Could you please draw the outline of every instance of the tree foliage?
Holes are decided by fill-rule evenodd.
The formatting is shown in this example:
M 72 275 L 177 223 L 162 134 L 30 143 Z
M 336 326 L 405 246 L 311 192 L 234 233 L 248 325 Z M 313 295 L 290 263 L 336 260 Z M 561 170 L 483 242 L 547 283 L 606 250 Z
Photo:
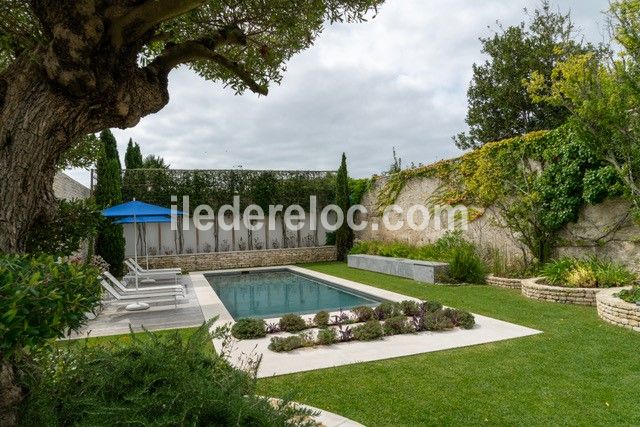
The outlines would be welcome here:
M 349 182 L 346 159 L 346 155 L 343 153 L 340 166 L 337 173 L 336 182 L 335 204 L 341 209 L 344 214 L 344 220 L 341 226 L 336 230 L 335 241 L 337 253 L 337 259 L 342 261 L 346 259 L 347 254 L 353 245 L 353 232 L 346 222 L 347 212 L 350 206 Z
M 569 114 L 566 110 L 555 105 L 533 102 L 523 82 L 534 72 L 550 78 L 555 65 L 574 54 L 583 53 L 587 48 L 574 38 L 574 30 L 570 15 L 553 12 L 549 2 L 544 0 L 541 8 L 535 10 L 530 22 L 503 28 L 490 37 L 480 39 L 482 46 L 482 53 L 490 57 L 482 64 L 474 64 L 472 81 L 468 91 L 468 110 L 466 121 L 469 126 L 469 133 L 461 133 L 454 137 L 455 144 L 462 149 L 477 148 L 488 142 L 497 141 L 538 130 L 553 129 L 564 123 Z
M 103 220 L 99 210 L 92 199 L 71 201 L 59 200 L 55 215 L 52 220 L 37 225 L 32 229 L 27 242 L 27 252 L 50 254 L 58 256 L 70 256 L 79 249 L 82 243 L 92 239 L 96 236 Z
M 589 174 L 589 181 L 598 178 L 608 180 L 617 177 L 623 179 L 625 191 L 635 205 L 636 211 L 640 209 L 640 125 L 638 113 L 640 106 L 640 41 L 640 3 L 636 0 L 622 0 L 611 3 L 610 13 L 611 30 L 615 43 L 609 55 L 595 55 L 591 53 L 575 55 L 556 65 L 550 77 L 534 72 L 527 86 L 536 101 L 552 103 L 571 112 L 573 120 L 584 136 L 584 141 L 598 158 L 611 166 L 607 170 Z M 598 192 L 593 192 L 592 197 L 598 196 Z
M 110 131 L 106 130 L 101 133 L 101 139 L 103 143 L 103 152 L 98 161 L 96 173 L 97 179 L 94 196 L 98 207 L 102 209 L 122 203 L 122 181 L 120 164 L 116 141 Z M 100 228 L 96 241 L 96 254 L 100 255 L 110 266 L 110 271 L 115 275 L 119 276 L 122 272 L 125 248 L 125 244 L 122 225 L 113 225 L 109 219 L 104 219 Z
M 125 169 L 138 169 L 143 167 L 143 159 L 140 147 L 138 143 L 134 143 L 130 137 L 125 155 Z

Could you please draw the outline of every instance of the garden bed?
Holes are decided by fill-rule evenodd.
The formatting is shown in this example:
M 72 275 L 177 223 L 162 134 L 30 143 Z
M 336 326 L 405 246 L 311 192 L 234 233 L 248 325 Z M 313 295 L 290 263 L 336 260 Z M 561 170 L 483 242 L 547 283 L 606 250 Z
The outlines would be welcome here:
M 489 285 L 503 288 L 512 289 L 516 289 L 520 290 L 522 287 L 522 281 L 525 279 L 499 277 L 491 275 L 487 277 L 486 282 Z
M 597 288 L 565 287 L 548 285 L 545 278 L 534 278 L 522 280 L 522 294 L 527 297 L 535 299 L 559 303 L 583 305 L 592 306 L 596 306 L 596 295 L 605 289 Z
M 622 300 L 617 295 L 621 289 L 606 289 L 599 293 L 596 298 L 598 314 L 600 318 L 610 323 L 640 332 L 640 306 Z

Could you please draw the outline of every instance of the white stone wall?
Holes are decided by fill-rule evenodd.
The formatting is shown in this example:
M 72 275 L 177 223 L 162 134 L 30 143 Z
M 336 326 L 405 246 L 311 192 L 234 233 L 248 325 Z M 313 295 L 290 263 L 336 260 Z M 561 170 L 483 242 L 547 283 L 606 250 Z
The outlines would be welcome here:
M 633 270 L 640 271 L 640 228 L 630 215 L 628 202 L 620 199 L 607 200 L 599 205 L 586 206 L 581 210 L 578 221 L 567 225 L 560 233 L 560 243 L 557 249 L 557 255 L 583 257 L 594 255 L 623 263 Z M 495 208 L 489 207 L 479 218 L 471 222 L 464 234 L 466 238 L 483 248 L 490 248 L 501 251 L 507 259 L 521 259 L 527 250 L 508 229 L 504 227 Z M 435 229 L 432 222 L 427 230 L 420 232 L 411 230 L 406 223 L 403 228 L 397 231 L 388 231 L 380 222 L 378 230 L 367 229 L 356 233 L 356 238 L 365 240 L 403 241 L 415 244 L 422 244 L 434 242 L 446 232 L 446 228 L 439 230 Z M 436 178 L 417 178 L 409 181 L 399 195 L 396 202 L 406 212 L 409 207 L 415 204 L 426 204 L 443 184 Z M 376 185 L 363 198 L 362 203 L 371 213 L 363 218 L 374 222 L 381 220 L 376 216 L 377 194 L 384 184 L 386 177 L 378 178 Z M 446 225 L 446 219 L 442 217 L 442 223 Z
M 57 172 L 54 178 L 53 187 L 53 191 L 56 198 L 70 201 L 75 200 L 86 199 L 90 197 L 90 189 L 70 177 L 62 172 Z

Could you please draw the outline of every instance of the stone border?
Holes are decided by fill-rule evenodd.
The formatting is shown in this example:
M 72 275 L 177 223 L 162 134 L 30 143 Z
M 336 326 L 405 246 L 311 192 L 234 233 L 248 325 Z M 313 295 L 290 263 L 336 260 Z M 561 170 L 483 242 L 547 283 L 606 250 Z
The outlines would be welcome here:
M 149 268 L 180 268 L 184 271 L 195 271 L 263 267 L 319 262 L 336 261 L 336 246 L 319 246 L 315 247 L 287 248 L 222 252 L 172 255 L 149 256 Z
M 598 314 L 600 318 L 609 323 L 636 331 L 640 333 L 640 306 L 627 302 L 615 296 L 622 289 L 629 289 L 627 288 L 617 288 L 613 289 L 606 289 L 596 295 Z
M 520 290 L 522 287 L 522 281 L 526 279 L 512 278 L 508 278 L 489 275 L 486 279 L 486 283 L 491 286 L 493 286 L 510 289 L 516 289 Z
M 563 287 L 546 285 L 541 283 L 545 278 L 535 278 L 522 280 L 522 294 L 527 297 L 535 299 L 559 303 L 593 306 L 596 306 L 596 295 L 604 289 L 598 288 L 581 288 Z
M 348 267 L 411 279 L 420 282 L 433 284 L 444 281 L 448 275 L 449 267 L 448 263 L 429 261 L 414 260 L 410 259 L 363 254 L 355 254 L 347 256 Z

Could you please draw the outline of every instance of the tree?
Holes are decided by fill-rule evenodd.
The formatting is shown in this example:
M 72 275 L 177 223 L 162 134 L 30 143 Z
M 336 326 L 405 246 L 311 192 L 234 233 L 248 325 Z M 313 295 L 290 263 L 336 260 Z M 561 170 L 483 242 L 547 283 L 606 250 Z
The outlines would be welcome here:
M 311 46 L 327 22 L 361 22 L 384 0 L 304 0 L 276 1 L 250 0 L 239 2 L 220 0 L 100 0 L 72 1 L 33 0 L 0 0 L 0 157 L 0 251 L 19 252 L 24 250 L 28 231 L 38 218 L 51 216 L 54 204 L 52 185 L 56 167 L 65 154 L 87 135 L 108 128 L 128 128 L 136 125 L 141 118 L 161 110 L 169 101 L 168 74 L 184 63 L 205 79 L 223 83 L 239 93 L 249 90 L 266 96 L 269 83 L 280 83 L 287 62 L 293 55 Z
M 549 103 L 565 108 L 572 114 L 572 119 L 585 135 L 584 139 L 597 157 L 608 164 L 610 168 L 600 172 L 601 175 L 614 173 L 613 179 L 622 180 L 627 193 L 635 208 L 636 218 L 640 218 L 640 123 L 638 113 L 640 109 L 640 49 L 640 6 L 637 0 L 620 0 L 611 3 L 609 15 L 612 35 L 616 44 L 607 55 L 598 55 L 591 53 L 576 55 L 558 64 L 550 77 L 535 72 L 529 81 L 528 88 L 535 101 Z M 590 178 L 598 178 L 591 174 Z
M 143 160 L 141 152 L 140 147 L 136 142 L 135 145 L 130 137 L 125 155 L 125 169 L 138 169 L 143 167 Z
M 534 102 L 528 93 L 524 83 L 533 73 L 539 73 L 549 79 L 555 66 L 572 55 L 584 52 L 592 47 L 586 47 L 574 38 L 574 29 L 570 15 L 552 12 L 548 1 L 544 0 L 540 9 L 535 10 L 530 22 L 502 29 L 489 38 L 480 38 L 483 54 L 490 56 L 484 63 L 473 65 L 473 76 L 468 92 L 468 109 L 466 121 L 469 127 L 469 133 L 461 133 L 453 138 L 457 146 L 461 149 L 477 148 L 490 141 L 497 141 L 538 130 L 553 129 L 564 123 L 569 115 L 568 111 L 555 105 Z
M 403 171 L 402 170 L 402 159 L 397 155 L 395 145 L 393 148 L 393 161 L 390 166 L 387 172 L 389 175 Z
M 340 227 L 336 232 L 336 237 L 335 237 L 338 261 L 344 261 L 349 251 L 353 245 L 353 233 L 346 220 L 347 212 L 350 206 L 349 181 L 346 160 L 346 156 L 343 152 L 340 168 L 338 170 L 336 178 L 336 205 L 343 211 L 345 219 Z
M 143 162 L 142 168 L 147 169 L 169 169 L 170 165 L 166 163 L 162 157 L 150 154 L 146 156 Z
M 102 131 L 100 136 L 104 146 L 104 151 L 97 164 L 97 181 L 95 189 L 95 195 L 96 203 L 101 209 L 118 204 L 122 202 L 122 177 L 116 141 L 110 130 Z M 113 225 L 107 218 L 103 223 L 96 239 L 96 254 L 100 255 L 110 266 L 111 273 L 118 276 L 122 273 L 125 250 L 124 249 L 125 244 L 122 225 Z

